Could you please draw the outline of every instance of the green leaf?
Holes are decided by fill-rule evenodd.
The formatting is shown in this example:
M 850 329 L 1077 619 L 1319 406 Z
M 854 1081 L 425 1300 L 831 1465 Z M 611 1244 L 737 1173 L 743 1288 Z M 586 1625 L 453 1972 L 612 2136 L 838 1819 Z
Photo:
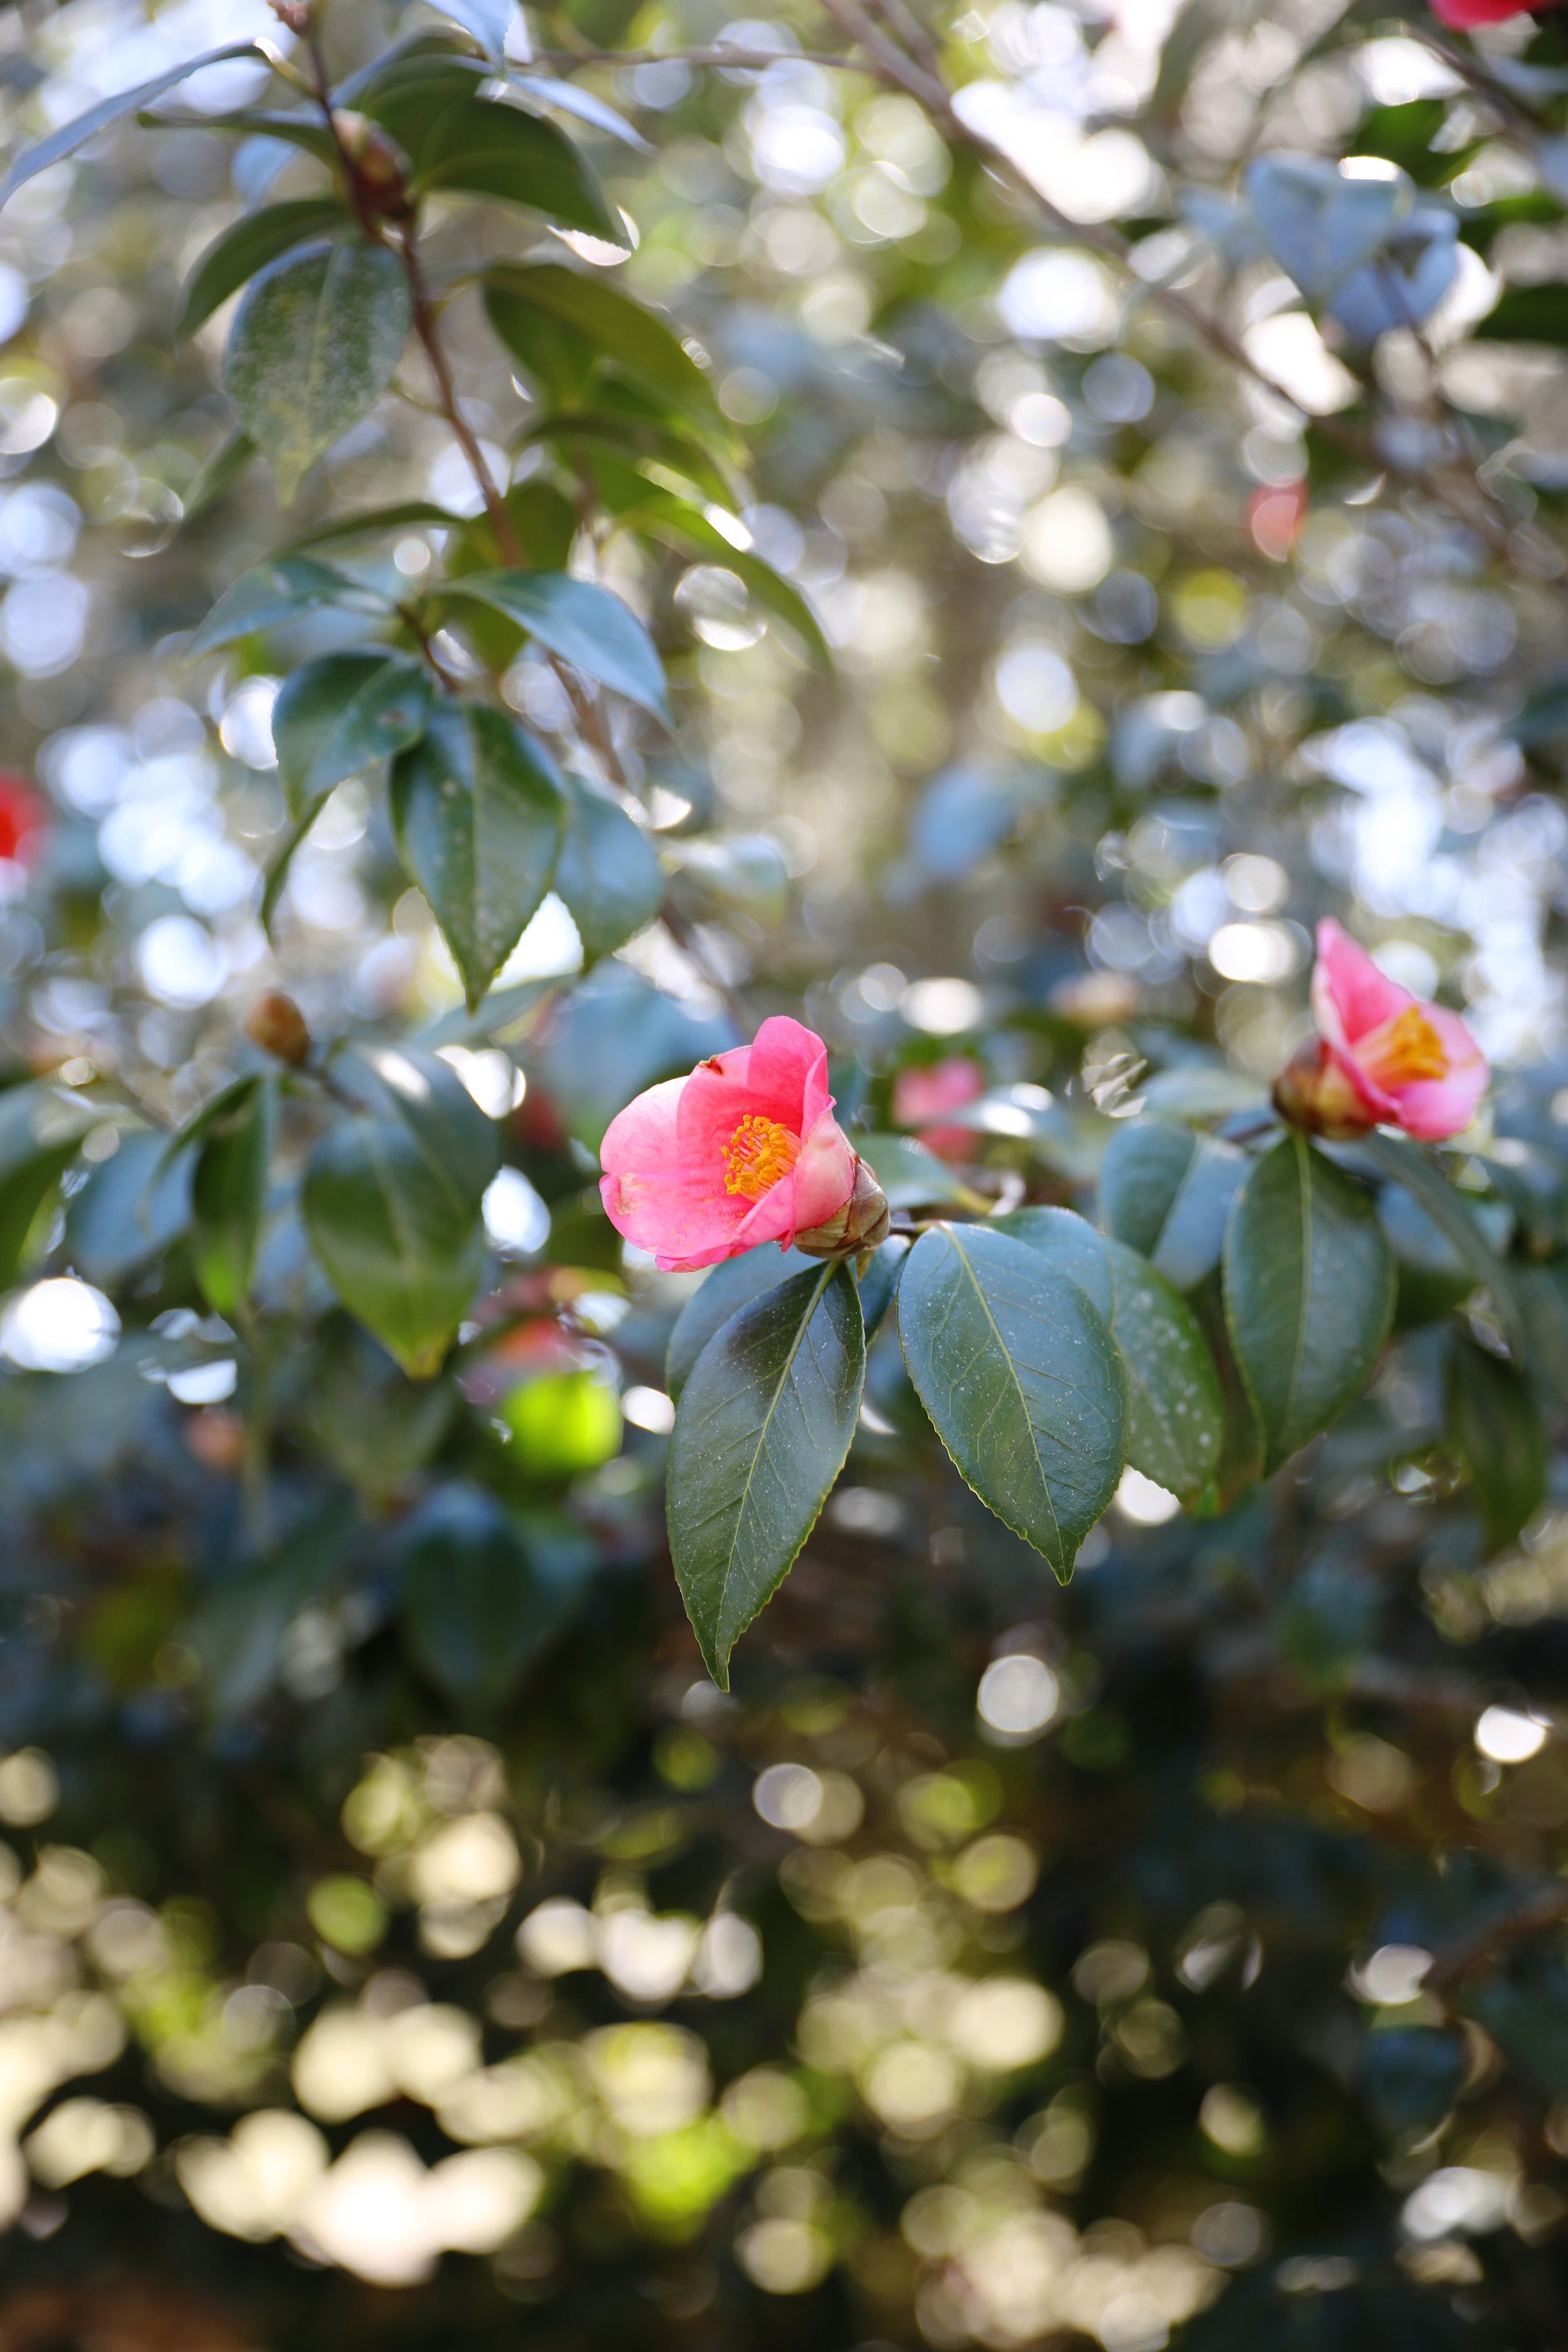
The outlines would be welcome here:
M 277 908 L 288 881 L 293 859 L 321 813 L 321 803 L 310 805 L 289 824 L 273 846 L 265 869 L 263 891 L 258 912 L 262 928 L 270 938 Z
M 796 1251 L 781 1252 L 774 1244 L 766 1244 L 716 1265 L 687 1299 L 671 1331 L 664 1361 L 667 1392 L 678 1399 L 700 1356 L 716 1333 L 743 1307 L 801 1271 L 811 1270 L 813 1263 Z
M 574 918 L 586 954 L 593 959 L 611 952 L 656 918 L 662 896 L 663 879 L 658 855 L 643 831 L 606 791 L 571 774 L 566 779 L 566 828 L 554 877 L 554 887 Z
M 1254 1166 L 1234 1204 L 1225 1238 L 1224 1270 L 1226 1312 L 1237 1360 L 1263 1432 L 1265 1474 L 1270 1473 L 1360 1396 L 1377 1361 L 1391 1319 L 1396 1286 L 1393 1258 L 1370 1202 L 1346 1174 L 1294 1131 L 1286 1135 Z
M 893 1210 L 942 1203 L 965 1207 L 983 1213 L 991 1204 L 952 1169 L 911 1137 L 884 1134 L 856 1137 L 857 1149 L 874 1173 Z
M 865 1369 L 864 1325 L 853 1278 L 843 1265 L 834 1263 L 793 1277 L 733 1315 L 704 1349 L 684 1387 L 670 1442 L 667 1473 L 667 1507 L 674 1570 L 710 1674 L 725 1689 L 732 1645 L 777 1588 L 804 1544 L 847 1455 L 858 1418 Z
M 294 144 L 331 169 L 341 163 L 336 141 L 318 112 L 247 108 L 211 116 L 200 112 L 145 114 L 139 118 L 146 127 L 163 131 L 193 128 L 206 132 L 226 131 Z
M 109 1290 L 129 1278 L 178 1238 L 190 1220 L 191 1168 L 187 1159 L 168 1165 L 165 1133 L 154 1129 L 121 1129 L 114 1154 L 95 1166 L 68 1203 L 64 1248 L 70 1262 L 86 1280 Z
M 1115 1125 L 1098 1177 L 1100 1221 L 1110 1234 L 1144 1255 L 1180 1291 L 1191 1290 L 1219 1265 L 1226 1221 L 1232 1200 L 1247 1171 L 1247 1160 L 1237 1147 L 1160 1119 L 1139 1119 Z
M 1068 1580 L 1079 1547 L 1113 1496 L 1125 1463 L 1128 1400 L 1122 1363 L 1106 1322 L 1079 1284 L 1013 1235 L 983 1227 L 936 1226 L 915 1244 L 898 1290 L 899 1328 L 905 1360 L 921 1400 L 963 1477 L 1005 1524 L 1045 1556 L 1062 1582 Z
M 384 1504 L 416 1478 L 450 1425 L 458 1400 L 451 1381 L 410 1382 L 377 1342 L 347 1315 L 334 1310 L 318 1327 L 309 1387 L 300 1402 L 296 1423 L 307 1441 L 320 1447 L 334 1468 L 373 1503 Z
M 408 1048 L 367 1046 L 334 1065 L 335 1081 L 351 1104 L 317 1142 L 306 1166 L 302 1192 L 303 1218 L 313 1251 L 342 1303 L 379 1338 L 411 1378 L 426 1379 L 437 1370 L 482 1276 L 481 1202 L 500 1161 L 496 1130 L 445 1063 Z
M 276 1088 L 270 1081 L 251 1076 L 238 1080 L 199 1115 L 201 1139 L 192 1177 L 192 1254 L 196 1279 L 215 1312 L 232 1319 L 247 1299 L 256 1247 L 265 1204 L 276 1129 Z
M 58 1179 L 73 1161 L 85 1133 L 103 1121 L 102 1107 L 44 1082 L 26 1082 L 0 1090 L 0 1289 L 15 1281 L 36 1215 Z
M 515 0 L 431 0 L 431 5 L 477 39 L 491 61 L 499 67 L 503 62 L 506 35 L 515 15 Z
M 429 527 L 458 531 L 468 527 L 468 520 L 427 500 L 416 499 L 353 511 L 333 517 L 289 542 L 278 554 L 284 555 L 345 539 Z
M 1472 327 L 1471 335 L 1477 339 L 1559 346 L 1568 343 L 1568 315 L 1557 282 L 1532 285 L 1508 286 L 1493 310 Z
M 241 476 L 258 454 L 248 436 L 237 430 L 230 434 L 203 467 L 185 497 L 176 535 L 196 522 L 216 504 Z
M 1549 1450 L 1539 1408 L 1531 1386 L 1514 1369 L 1458 1332 L 1453 1337 L 1447 1384 L 1448 1433 L 1468 1473 L 1489 1555 L 1514 1541 L 1545 1499 Z
M 405 749 L 420 736 L 431 709 L 432 688 L 428 671 L 414 658 L 366 649 L 330 655 L 307 664 L 289 677 L 276 698 L 271 720 L 279 773 L 290 814 L 297 819 L 317 806 L 338 784 Z
M 506 101 L 466 95 L 457 98 L 431 125 L 416 155 L 414 184 L 418 193 L 448 190 L 500 199 L 532 211 L 554 225 L 588 233 L 621 247 L 627 246 L 627 232 L 618 216 L 607 205 L 580 151 L 555 126 Z
M 391 784 L 392 813 L 404 863 L 429 902 L 462 976 L 470 1011 L 502 966 L 549 887 L 561 847 L 565 807 L 562 781 L 544 750 L 509 715 L 483 704 L 445 704 L 433 713 L 424 735 L 395 760 Z
M 255 277 L 240 306 L 225 355 L 223 384 L 247 432 L 270 463 L 283 503 L 290 503 L 311 464 L 371 410 L 391 380 L 407 339 L 413 309 L 405 275 L 391 248 L 362 242 L 319 243 L 282 256 Z
M 997 1228 L 1024 1241 L 1079 1284 L 1109 1325 L 1121 1357 L 1128 1381 L 1127 1459 L 1138 1470 L 1190 1506 L 1209 1484 L 1218 1467 L 1225 1432 L 1224 1405 L 1217 1370 L 1200 1328 L 1178 1292 L 1133 1247 L 1100 1234 L 1072 1213 L 1058 1208 L 1028 1208 L 993 1221 Z
M 1405 1136 L 1376 1130 L 1361 1139 L 1358 1150 L 1413 1198 L 1490 1295 L 1517 1360 L 1527 1361 L 1531 1349 L 1530 1329 L 1515 1271 L 1496 1254 L 1464 1194 L 1450 1183 L 1421 1147 Z
M 338 570 L 309 557 L 289 556 L 259 565 L 235 582 L 193 633 L 186 647 L 186 658 L 194 660 L 250 635 L 291 623 L 323 606 L 339 606 L 381 614 L 392 609 L 379 593 Z
M 618 413 L 597 407 L 587 412 L 569 408 L 544 415 L 520 436 L 520 446 L 542 445 L 554 451 L 575 479 L 586 476 L 606 513 L 633 529 L 654 487 L 667 486 L 672 475 L 693 494 L 728 509 L 744 496 L 733 469 L 683 425 L 672 424 L 660 415 Z M 587 389 L 607 394 L 609 386 L 591 386 Z
M 454 1484 L 441 1488 L 419 1514 L 404 1563 L 402 1633 L 414 1661 L 453 1700 L 488 1706 L 503 1699 L 551 1630 L 554 1613 L 535 1576 L 520 1535 L 505 1508 L 478 1486 Z
M 549 651 L 673 726 L 662 664 L 646 628 L 621 599 L 603 588 L 565 572 L 504 571 L 471 573 L 444 585 L 443 599 L 475 600 L 504 614 Z
M 910 1244 L 908 1238 L 900 1234 L 884 1241 L 874 1252 L 858 1281 L 868 1346 L 875 1339 L 892 1307 Z
M 149 80 L 105 99 L 79 117 L 22 151 L 0 182 L 0 208 L 29 180 L 72 154 L 96 134 L 209 65 L 244 57 L 265 57 L 265 51 L 253 40 L 248 39 L 191 58 Z
M 535 101 L 577 118 L 641 152 L 651 152 L 650 143 L 614 109 L 592 92 L 559 79 L 511 70 L 507 77 L 510 85 Z
M 352 230 L 353 215 L 336 196 L 312 196 L 283 202 L 241 216 L 203 255 L 188 280 L 178 333 L 191 335 L 227 298 L 269 263 L 305 240 L 335 230 Z
M 532 376 L 542 377 L 553 393 L 570 395 L 595 358 L 605 360 L 677 411 L 728 433 L 710 378 L 689 355 L 673 328 L 598 273 L 580 272 L 557 264 L 493 268 L 485 279 L 484 299 L 487 315 L 502 343 Z
M 734 572 L 761 604 L 788 625 L 824 668 L 834 667 L 833 653 L 812 608 L 801 593 L 763 559 L 748 550 L 737 548 L 697 509 L 671 496 L 659 496 L 643 501 L 619 517 L 622 527 L 687 554 L 698 555 Z
M 1219 1378 L 1211 1352 L 1189 1307 L 1171 1282 L 1125 1244 L 1107 1239 L 1115 1294 L 1112 1331 L 1126 1367 L 1129 1391 L 1128 1458 L 1134 1467 L 1190 1506 L 1209 1484 L 1219 1465 L 1225 1433 L 1225 1411 Z

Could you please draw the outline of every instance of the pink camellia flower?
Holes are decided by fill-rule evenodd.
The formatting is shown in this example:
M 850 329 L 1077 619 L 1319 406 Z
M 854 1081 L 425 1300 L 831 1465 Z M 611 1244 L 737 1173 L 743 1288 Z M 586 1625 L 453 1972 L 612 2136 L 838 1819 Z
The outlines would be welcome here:
M 1523 0 L 1431 0 L 1433 12 L 1442 23 L 1453 29 L 1467 30 L 1481 25 L 1500 22 L 1522 13 L 1529 13 Z
M 614 1119 L 602 1143 L 602 1197 L 612 1223 L 634 1244 L 652 1252 L 662 1271 L 695 1271 L 771 1241 L 826 1257 L 876 1244 L 887 1231 L 887 1202 L 833 1117 L 826 1047 L 819 1036 L 790 1018 L 775 1016 L 763 1024 L 753 1043 L 709 1058 L 687 1077 L 663 1082 L 639 1096 Z
M 1320 1033 L 1298 1053 L 1275 1082 L 1274 1102 L 1281 1116 L 1309 1132 L 1345 1140 L 1382 1125 L 1396 1126 L 1421 1141 L 1438 1141 L 1468 1128 L 1488 1083 L 1488 1063 L 1462 1019 L 1444 1007 L 1421 1001 L 1385 975 L 1334 920 L 1319 924 L 1310 1000 Z
M 895 1076 L 891 1102 L 892 1117 L 898 1126 L 918 1131 L 919 1140 L 940 1157 L 973 1158 L 976 1139 L 971 1129 L 951 1125 L 926 1124 L 977 1100 L 984 1091 L 985 1076 L 978 1063 L 967 1055 L 953 1055 L 932 1066 L 905 1067 Z

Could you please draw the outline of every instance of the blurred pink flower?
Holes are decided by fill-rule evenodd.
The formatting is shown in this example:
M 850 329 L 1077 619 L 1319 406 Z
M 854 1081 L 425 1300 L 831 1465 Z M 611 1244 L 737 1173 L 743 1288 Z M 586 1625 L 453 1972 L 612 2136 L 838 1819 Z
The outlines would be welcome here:
M 968 1160 L 973 1156 L 976 1139 L 972 1129 L 951 1125 L 923 1124 L 977 1100 L 984 1091 L 985 1078 L 982 1068 L 972 1057 L 956 1055 L 932 1066 L 905 1067 L 895 1077 L 891 1105 L 893 1119 L 898 1126 L 917 1130 L 920 1141 L 941 1157 Z
M 1396 1126 L 1421 1141 L 1439 1141 L 1468 1128 L 1488 1083 L 1489 1066 L 1460 1016 L 1435 1003 L 1424 1003 L 1384 974 L 1331 919 L 1320 923 L 1310 1000 L 1320 1033 L 1292 1059 L 1275 1084 L 1274 1100 L 1282 1116 L 1308 1131 L 1343 1140 L 1381 1124 Z
M 1528 11 L 1521 0 L 1431 0 L 1433 12 L 1442 23 L 1454 29 L 1466 30 L 1482 25 L 1499 22 Z
M 639 1096 L 613 1120 L 602 1145 L 602 1197 L 611 1223 L 635 1245 L 652 1252 L 663 1271 L 694 1271 L 773 1240 L 785 1248 L 841 1219 L 856 1194 L 862 1164 L 833 1117 L 826 1047 L 818 1035 L 786 1016 L 765 1021 L 753 1042 L 709 1058 L 687 1077 L 660 1083 Z

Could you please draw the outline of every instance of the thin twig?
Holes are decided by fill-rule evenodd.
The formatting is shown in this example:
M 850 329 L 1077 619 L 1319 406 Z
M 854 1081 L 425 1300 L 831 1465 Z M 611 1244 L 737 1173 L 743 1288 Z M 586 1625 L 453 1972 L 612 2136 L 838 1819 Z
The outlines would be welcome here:
M 917 62 L 868 17 L 858 0 L 821 0 L 829 16 L 863 48 L 880 79 L 913 97 L 931 113 L 946 139 L 978 152 L 1033 205 L 1055 233 L 1100 254 L 1119 268 L 1136 277 L 1130 241 L 1106 225 L 1074 222 L 1038 190 L 1010 154 L 957 114 L 945 83 Z M 1329 415 L 1311 419 L 1319 431 L 1378 472 L 1391 473 L 1421 488 L 1505 561 L 1517 562 L 1520 532 L 1469 461 L 1435 470 L 1402 461 L 1379 447 L 1373 433 Z M 1299 400 L 1254 360 L 1232 331 L 1174 287 L 1138 279 L 1149 298 L 1175 317 L 1249 380 L 1293 410 L 1308 415 Z M 1539 547 L 1539 576 L 1568 595 L 1562 553 L 1543 533 L 1530 531 L 1527 537 Z

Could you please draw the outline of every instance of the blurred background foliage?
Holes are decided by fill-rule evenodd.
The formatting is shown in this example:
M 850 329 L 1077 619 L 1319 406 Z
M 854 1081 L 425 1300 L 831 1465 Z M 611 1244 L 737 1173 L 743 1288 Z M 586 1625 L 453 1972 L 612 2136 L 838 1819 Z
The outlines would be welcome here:
M 391 399 L 331 450 L 285 520 L 258 469 L 219 487 L 221 320 L 175 339 L 191 265 L 243 207 L 316 187 L 309 157 L 205 125 L 265 79 L 226 67 L 24 188 L 0 219 L 1 1177 L 12 1283 L 0 1325 L 0 2345 L 174 2352 L 290 2345 L 903 2348 L 1560 2346 L 1568 2319 L 1568 1483 L 1474 1325 L 1417 1328 L 1469 1286 L 1439 1234 L 1390 1197 L 1405 1325 L 1366 1400 L 1261 1492 L 1203 1519 L 1131 1475 L 1064 1593 L 937 1461 L 891 1339 L 883 1339 L 847 1478 L 721 1697 L 703 1675 L 663 1552 L 664 1347 L 692 1283 L 632 1261 L 598 1209 L 595 1146 L 627 1096 L 785 1010 L 829 1038 L 843 1115 L 927 1135 L 942 1165 L 880 1148 L 893 1201 L 984 1189 L 1086 1205 L 1119 1118 L 1244 1118 L 1302 1036 L 1312 922 L 1336 911 L 1404 983 L 1460 1003 L 1501 1071 L 1477 1195 L 1546 1282 L 1568 1241 L 1562 558 L 1552 539 L 1568 475 L 1563 34 L 1521 16 L 1463 46 L 1378 4 L 995 0 L 931 20 L 963 116 L 1011 146 L 1057 223 L 905 92 L 813 59 L 844 47 L 834 20 L 802 4 L 739 24 L 700 0 L 576 0 L 527 11 L 533 48 L 595 93 L 648 142 L 574 125 L 640 241 L 577 255 L 674 316 L 712 388 L 706 539 L 668 513 L 669 459 L 531 433 L 542 394 L 460 288 L 446 312 L 465 417 L 558 562 L 595 497 L 598 570 L 649 619 L 678 692 L 679 737 L 628 718 L 620 748 L 661 856 L 666 917 L 603 961 L 552 897 L 478 1018 L 362 784 L 342 785 L 295 860 L 269 944 L 257 906 L 285 816 L 268 717 L 281 671 L 341 642 L 329 614 L 192 663 L 188 635 L 239 572 L 336 509 L 425 498 L 470 512 L 471 485 L 440 417 Z M 504 1136 L 483 1297 L 445 1375 L 416 1386 L 331 1302 L 301 1248 L 288 1131 L 245 1350 L 196 1286 L 187 1173 L 162 1136 L 246 1067 L 245 1010 L 281 983 L 320 1034 L 414 1035 L 440 1051 Z M 1238 194 L 1244 166 L 1282 152 L 1392 160 L 1458 224 L 1452 284 L 1419 334 L 1316 324 Z M 278 28 L 258 0 L 26 0 L 0 15 L 0 73 L 12 145 L 212 43 Z M 327 37 L 344 71 L 427 15 L 332 0 Z M 520 659 L 508 698 L 546 728 L 567 718 L 552 672 Z M 496 207 L 464 226 L 498 258 L 550 245 Z M 1297 406 L 1194 331 L 1159 289 L 1209 314 Z M 392 567 L 417 583 L 432 533 L 412 524 Z M 773 65 L 686 64 L 721 39 Z

